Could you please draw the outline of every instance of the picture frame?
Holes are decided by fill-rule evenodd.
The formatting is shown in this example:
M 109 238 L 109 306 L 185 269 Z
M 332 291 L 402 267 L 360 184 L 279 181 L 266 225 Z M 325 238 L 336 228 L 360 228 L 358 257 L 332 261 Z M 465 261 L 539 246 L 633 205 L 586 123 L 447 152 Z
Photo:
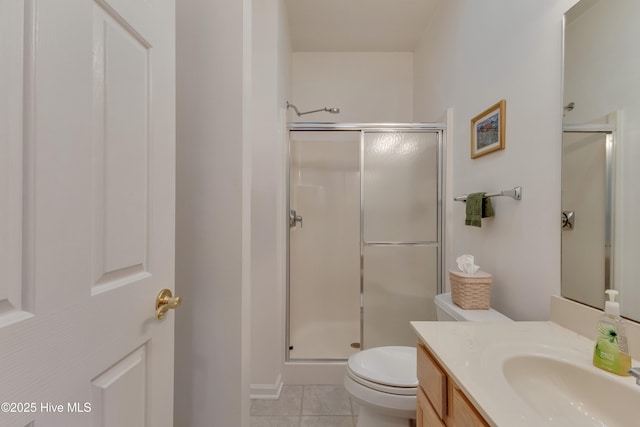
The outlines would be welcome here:
M 472 159 L 500 150 L 505 148 L 505 124 L 506 118 L 505 114 L 506 108 L 506 100 L 503 99 L 471 119 L 471 146 L 470 155 Z

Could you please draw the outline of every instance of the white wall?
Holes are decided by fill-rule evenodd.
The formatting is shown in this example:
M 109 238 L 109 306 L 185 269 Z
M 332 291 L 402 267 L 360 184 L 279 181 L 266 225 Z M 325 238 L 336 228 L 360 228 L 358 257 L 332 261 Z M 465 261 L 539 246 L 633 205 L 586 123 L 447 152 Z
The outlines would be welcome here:
M 447 107 L 452 107 L 455 126 L 448 132 L 452 165 L 452 192 L 447 197 L 478 191 L 494 191 L 523 186 L 523 197 L 520 202 L 509 198 L 493 198 L 496 218 L 484 220 L 482 228 L 464 226 L 464 202 L 454 202 L 452 215 L 447 220 L 452 222 L 450 239 L 452 259 L 447 260 L 447 268 L 453 268 L 456 256 L 465 253 L 475 254 L 477 264 L 493 275 L 492 306 L 517 320 L 549 319 L 549 296 L 560 292 L 560 187 L 562 98 L 561 55 L 562 14 L 577 0 L 530 0 L 514 2 L 507 0 L 452 0 L 438 3 L 415 55 L 415 121 L 442 116 Z M 501 99 L 506 99 L 506 149 L 471 161 L 469 154 L 470 119 Z
M 250 87 L 250 2 L 246 0 L 182 0 L 177 3 L 177 164 L 176 291 L 184 300 L 184 305 L 176 313 L 175 426 L 220 427 L 249 425 L 249 314 L 250 186 L 250 163 L 247 130 Z
M 284 333 L 285 329 L 284 284 L 286 279 L 283 252 L 286 216 L 284 209 L 284 184 L 282 180 L 282 170 L 284 166 L 284 108 L 289 87 L 290 47 L 284 0 L 253 0 L 252 91 L 252 120 L 251 127 L 252 157 L 251 268 L 252 272 L 251 297 L 251 397 L 276 398 L 281 388 L 281 368 L 284 358 Z
M 292 58 L 292 93 L 290 102 L 296 105 L 301 112 L 327 107 L 335 107 L 340 109 L 340 114 L 335 115 L 324 112 L 311 114 L 298 117 L 290 109 L 289 116 L 290 121 L 357 122 L 408 122 L 412 121 L 413 105 L 413 54 L 404 52 L 395 53 L 383 52 L 294 52 Z

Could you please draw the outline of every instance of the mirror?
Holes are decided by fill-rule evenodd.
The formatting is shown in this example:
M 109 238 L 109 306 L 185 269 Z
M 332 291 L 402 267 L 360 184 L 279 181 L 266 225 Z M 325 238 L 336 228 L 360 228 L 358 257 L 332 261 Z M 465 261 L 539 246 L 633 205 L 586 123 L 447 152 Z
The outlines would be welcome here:
M 604 308 L 604 288 L 610 287 L 620 291 L 622 316 L 640 322 L 640 274 L 636 273 L 640 252 L 640 80 L 640 55 L 636 55 L 636 46 L 640 36 L 640 3 L 636 0 L 581 0 L 565 14 L 564 45 L 564 102 L 562 164 L 562 296 L 599 308 Z

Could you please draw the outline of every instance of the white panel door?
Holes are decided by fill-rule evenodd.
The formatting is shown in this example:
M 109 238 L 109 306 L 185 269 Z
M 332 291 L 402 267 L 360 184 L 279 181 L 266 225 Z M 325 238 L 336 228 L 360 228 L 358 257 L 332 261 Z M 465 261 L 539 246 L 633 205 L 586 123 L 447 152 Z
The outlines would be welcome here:
M 0 11 L 0 426 L 165 427 L 173 425 L 173 312 L 158 321 L 155 316 L 155 297 L 162 288 L 174 289 L 175 126 L 174 0 L 1 0 Z

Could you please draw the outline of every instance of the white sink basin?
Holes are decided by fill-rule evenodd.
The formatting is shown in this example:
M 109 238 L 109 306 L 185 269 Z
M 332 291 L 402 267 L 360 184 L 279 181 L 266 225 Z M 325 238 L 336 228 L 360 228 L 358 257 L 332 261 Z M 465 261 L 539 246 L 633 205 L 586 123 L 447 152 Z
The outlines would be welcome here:
M 566 427 L 573 426 L 617 426 L 624 427 L 640 425 L 640 386 L 611 374 L 592 367 L 578 364 L 568 360 L 557 359 L 550 355 L 532 354 L 512 354 L 504 359 L 502 365 L 503 374 L 507 382 L 519 397 L 536 412 L 545 419 L 546 424 Z

